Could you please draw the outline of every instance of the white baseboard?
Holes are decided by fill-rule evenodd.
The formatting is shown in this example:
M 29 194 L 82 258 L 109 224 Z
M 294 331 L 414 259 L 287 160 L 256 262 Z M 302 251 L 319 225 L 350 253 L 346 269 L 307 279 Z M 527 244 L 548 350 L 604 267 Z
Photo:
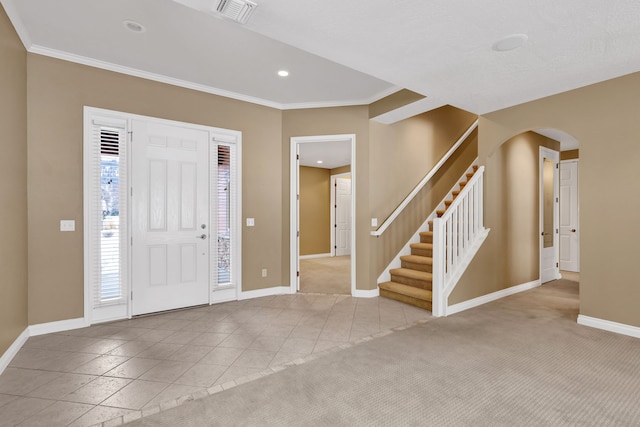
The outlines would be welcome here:
M 457 313 L 482 305 L 505 297 L 511 295 L 532 289 L 540 285 L 540 279 L 514 286 L 482 296 L 473 299 L 449 306 L 445 308 L 445 315 L 451 315 Z
M 64 331 L 82 328 L 90 326 L 88 322 L 83 318 L 78 318 L 72 319 L 31 325 L 28 327 L 30 336 L 36 336 L 51 333 L 61 332 Z
M 303 255 L 299 256 L 300 261 L 301 260 L 306 259 L 321 258 L 330 257 L 333 255 L 330 253 L 325 253 L 323 254 L 319 254 Z
M 378 297 L 379 295 L 379 288 L 374 288 L 376 289 L 368 290 L 360 290 L 356 289 L 353 293 L 352 297 L 363 298 L 371 298 Z
M 637 338 L 640 338 L 640 328 L 629 325 L 606 320 L 583 315 L 579 315 L 577 321 L 578 324 L 611 332 L 612 332 Z
M 27 327 L 16 339 L 8 349 L 0 357 L 0 376 L 7 367 L 11 361 L 29 338 L 29 328 Z
M 248 291 L 241 292 L 238 299 L 241 300 L 277 295 L 290 294 L 292 289 L 288 286 L 277 286 L 263 289 Z

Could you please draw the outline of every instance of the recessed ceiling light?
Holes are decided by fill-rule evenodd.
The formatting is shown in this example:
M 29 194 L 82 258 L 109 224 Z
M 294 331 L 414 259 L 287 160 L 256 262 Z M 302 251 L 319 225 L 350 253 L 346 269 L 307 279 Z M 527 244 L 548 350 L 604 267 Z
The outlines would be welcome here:
M 516 49 L 524 45 L 528 38 L 527 34 L 512 34 L 500 40 L 493 44 L 492 48 L 496 51 L 508 51 Z
M 289 76 L 289 72 L 286 70 L 280 70 L 276 73 L 281 77 L 285 77 Z
M 324 163 L 323 162 L 322 160 L 319 160 L 315 163 L 320 164 Z
M 146 31 L 146 28 L 141 24 L 135 21 L 129 20 L 124 20 L 122 23 L 125 28 L 133 32 L 141 33 Z

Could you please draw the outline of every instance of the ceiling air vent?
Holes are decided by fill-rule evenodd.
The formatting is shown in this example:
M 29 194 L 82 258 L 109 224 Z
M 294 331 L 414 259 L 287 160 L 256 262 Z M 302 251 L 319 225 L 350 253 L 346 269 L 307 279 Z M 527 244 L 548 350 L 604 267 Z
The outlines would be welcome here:
M 257 4 L 248 0 L 220 0 L 216 10 L 225 17 L 233 20 L 242 24 L 246 23 L 252 13 L 257 6 Z

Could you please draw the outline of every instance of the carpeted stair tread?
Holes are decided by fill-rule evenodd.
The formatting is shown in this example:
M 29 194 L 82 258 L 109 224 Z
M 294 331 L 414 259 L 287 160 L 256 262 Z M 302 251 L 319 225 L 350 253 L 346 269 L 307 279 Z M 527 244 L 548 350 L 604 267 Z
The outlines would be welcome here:
M 379 283 L 380 296 L 393 299 L 398 301 L 416 306 L 424 309 L 431 310 L 432 306 L 432 292 L 424 289 L 420 289 L 394 282 L 385 282 L 380 284 Z
M 390 270 L 390 277 L 391 281 L 416 288 L 430 290 L 432 289 L 432 274 L 428 272 L 404 268 Z
M 433 247 L 433 244 L 429 243 L 413 243 L 409 245 L 411 248 L 430 249 L 434 248 Z
M 474 173 L 472 172 L 470 173 L 466 173 L 467 180 L 469 180 L 472 176 L 473 178 Z
M 425 256 L 431 256 L 433 252 L 433 245 L 430 243 L 414 243 L 410 245 L 412 255 Z
M 446 209 L 444 210 L 437 210 L 436 213 L 438 217 L 442 217 L 446 211 Z
M 390 270 L 390 275 L 399 276 L 411 279 L 430 282 L 432 281 L 432 273 L 420 271 L 404 268 L 399 268 Z
M 432 244 L 433 240 L 433 232 L 431 231 L 427 231 L 425 232 L 420 232 L 420 242 L 423 243 L 427 243 Z
M 431 257 L 416 255 L 407 255 L 400 257 L 401 261 L 401 267 L 413 270 L 425 272 L 432 273 L 433 269 Z
M 414 255 L 407 255 L 399 257 L 402 261 L 406 261 L 411 263 L 428 265 L 432 265 L 433 260 L 431 257 L 427 257 Z

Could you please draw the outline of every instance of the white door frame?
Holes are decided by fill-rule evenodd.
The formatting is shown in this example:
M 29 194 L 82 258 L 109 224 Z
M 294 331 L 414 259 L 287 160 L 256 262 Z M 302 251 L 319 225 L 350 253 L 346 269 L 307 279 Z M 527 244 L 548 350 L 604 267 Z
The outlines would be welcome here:
M 560 160 L 560 167 L 562 167 L 562 164 L 575 163 L 577 172 L 576 177 L 576 184 L 577 188 L 576 197 L 577 201 L 576 212 L 576 240 L 577 238 L 576 246 L 577 268 L 577 272 L 581 271 L 580 270 L 580 207 L 580 185 L 579 181 L 580 177 L 579 170 L 579 159 L 570 159 L 566 160 Z
M 133 251 L 129 250 L 127 259 L 128 287 L 125 291 L 130 294 L 126 301 L 126 315 L 123 313 L 111 318 L 94 319 L 93 314 L 92 296 L 93 290 L 90 279 L 91 257 L 88 250 L 91 237 L 91 233 L 89 220 L 90 204 L 93 199 L 92 190 L 89 186 L 92 142 L 91 131 L 91 123 L 93 118 L 97 116 L 127 120 L 127 130 L 131 131 L 131 121 L 136 120 L 141 120 L 208 131 L 210 148 L 219 143 L 232 143 L 237 147 L 236 182 L 236 209 L 234 213 L 234 229 L 236 241 L 232 251 L 233 273 L 237 279 L 234 295 L 229 295 L 229 300 L 239 300 L 242 288 L 242 182 L 242 132 L 238 131 L 152 117 L 92 107 L 84 106 L 83 172 L 84 258 L 84 317 L 86 325 L 132 317 L 131 291 L 132 265 Z M 132 157 L 128 154 L 127 176 L 131 177 Z M 209 279 L 209 304 L 214 300 L 212 293 L 213 283 Z M 127 232 L 129 241 L 132 235 L 131 221 L 127 221 L 129 226 Z M 126 213 L 128 219 L 132 217 L 131 202 Z M 131 154 L 130 139 L 128 138 L 126 150 Z M 209 224 L 213 224 L 213 218 L 210 218 Z M 131 189 L 131 180 L 127 184 Z M 131 190 L 127 196 L 131 198 Z M 212 172 L 210 166 L 209 175 Z
M 351 172 L 342 173 L 330 176 L 331 191 L 330 192 L 330 229 L 329 231 L 330 235 L 330 239 L 331 257 L 336 256 L 335 227 L 335 206 L 337 201 L 335 197 L 335 184 L 337 178 L 347 177 L 347 176 L 351 177 Z M 352 182 L 352 195 L 353 193 L 353 180 Z M 352 227 L 353 229 L 353 222 Z
M 544 157 L 554 159 L 554 196 L 553 210 L 554 224 L 553 230 L 554 236 L 554 258 L 557 266 L 556 269 L 555 279 L 561 279 L 559 264 L 559 164 L 560 152 L 544 147 L 539 147 L 539 231 L 538 235 L 539 241 L 539 279 L 542 285 L 543 258 L 542 253 L 544 246 L 544 240 L 540 234 L 544 228 L 544 212 L 543 196 L 544 194 L 543 175 Z
M 352 193 L 352 205 L 351 214 L 352 218 L 351 241 L 351 264 L 350 268 L 351 272 L 351 295 L 355 295 L 356 291 L 356 228 L 354 218 L 356 218 L 356 184 L 355 180 L 356 174 L 356 134 L 343 134 L 341 135 L 326 135 L 290 137 L 290 253 L 290 293 L 295 294 L 299 288 L 299 234 L 298 236 L 299 228 L 298 220 L 299 216 L 298 183 L 299 177 L 298 148 L 300 144 L 342 141 L 349 141 L 351 145 L 351 165 Z

